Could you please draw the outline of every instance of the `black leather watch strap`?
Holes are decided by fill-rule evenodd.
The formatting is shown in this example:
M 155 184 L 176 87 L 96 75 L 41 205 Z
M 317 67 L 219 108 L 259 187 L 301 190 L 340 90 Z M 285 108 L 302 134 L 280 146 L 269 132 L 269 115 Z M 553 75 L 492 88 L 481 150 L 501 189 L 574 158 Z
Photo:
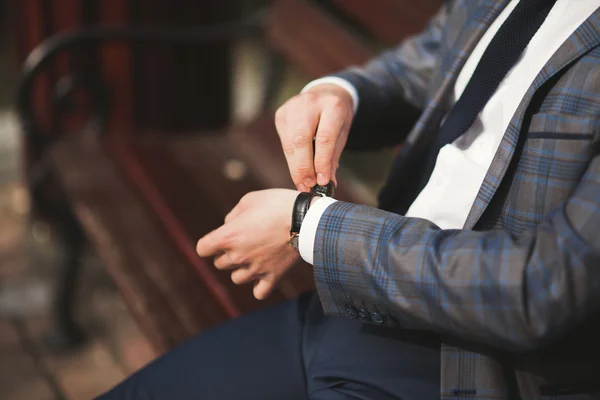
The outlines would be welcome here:
M 323 195 L 329 197 L 333 197 L 335 193 L 335 186 L 333 181 L 331 181 L 326 185 L 324 186 L 316 185 L 310 190 L 314 193 Z
M 299 233 L 303 221 L 310 206 L 312 199 L 322 195 L 315 193 L 311 193 L 301 192 L 297 197 L 294 203 L 292 214 L 292 220 L 291 225 L 290 234 Z

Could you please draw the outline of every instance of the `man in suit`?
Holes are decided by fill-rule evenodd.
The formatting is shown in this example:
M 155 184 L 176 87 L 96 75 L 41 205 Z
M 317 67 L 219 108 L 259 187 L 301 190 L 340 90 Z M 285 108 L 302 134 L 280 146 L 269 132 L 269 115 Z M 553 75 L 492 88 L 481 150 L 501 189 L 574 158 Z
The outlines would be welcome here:
M 318 294 L 310 293 L 293 302 L 241 318 L 203 334 L 151 364 L 108 393 L 103 399 L 215 398 L 232 399 L 593 399 L 600 399 L 600 234 L 600 0 L 455 0 L 446 3 L 423 32 L 365 65 L 313 82 L 279 109 L 275 120 L 293 180 L 301 193 L 335 178 L 337 162 L 344 148 L 371 149 L 403 144 L 380 196 L 379 209 L 283 190 L 270 190 L 248 194 L 229 214 L 223 226 L 197 242 L 200 256 L 215 256 L 215 267 L 230 270 L 235 283 L 255 282 L 254 295 L 263 299 L 298 256 L 288 244 L 290 235 L 301 256 L 312 265 Z

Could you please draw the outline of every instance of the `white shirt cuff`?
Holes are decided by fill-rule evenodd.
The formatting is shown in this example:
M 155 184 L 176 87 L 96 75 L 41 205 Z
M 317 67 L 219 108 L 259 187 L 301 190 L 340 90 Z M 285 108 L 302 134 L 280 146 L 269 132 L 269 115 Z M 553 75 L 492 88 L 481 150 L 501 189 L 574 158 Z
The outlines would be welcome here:
M 338 86 L 344 89 L 349 93 L 352 98 L 353 102 L 353 110 L 355 114 L 358 107 L 359 102 L 359 98 L 358 93 L 355 87 L 348 81 L 344 79 L 337 77 L 323 77 L 310 82 L 302 89 L 301 93 L 303 93 L 315 86 L 322 84 L 333 84 Z
M 322 215 L 329 206 L 337 201 L 330 197 L 325 197 L 316 200 L 310 207 L 302 223 L 299 235 L 299 241 L 298 246 L 301 257 L 308 263 L 312 265 L 313 263 L 313 255 L 315 238 L 317 229 Z

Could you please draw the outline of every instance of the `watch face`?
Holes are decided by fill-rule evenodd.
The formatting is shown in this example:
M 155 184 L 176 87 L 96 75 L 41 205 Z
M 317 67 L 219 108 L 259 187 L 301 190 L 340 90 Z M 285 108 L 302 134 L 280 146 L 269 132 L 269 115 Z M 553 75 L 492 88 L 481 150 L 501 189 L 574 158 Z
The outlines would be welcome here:
M 299 241 L 299 237 L 298 235 L 294 235 L 290 240 L 289 243 L 292 248 L 294 248 L 294 250 L 299 251 L 298 245 Z
M 323 186 L 317 185 L 312 188 L 313 193 L 328 197 L 333 197 L 335 192 L 335 186 L 332 180 L 327 185 Z

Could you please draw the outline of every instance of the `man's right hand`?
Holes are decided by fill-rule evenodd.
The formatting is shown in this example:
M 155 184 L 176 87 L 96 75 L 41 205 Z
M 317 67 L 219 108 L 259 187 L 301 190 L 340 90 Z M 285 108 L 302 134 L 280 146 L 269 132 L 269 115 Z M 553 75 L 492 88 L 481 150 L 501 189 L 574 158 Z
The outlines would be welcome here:
M 350 94 L 343 88 L 333 84 L 324 83 L 315 86 L 303 93 L 293 97 L 278 109 L 275 115 L 275 122 L 292 179 L 299 191 L 307 191 L 316 184 L 325 185 L 332 180 L 337 184 L 335 176 L 341 154 L 345 146 L 353 117 L 353 100 Z M 315 154 L 313 154 L 313 138 L 315 138 Z

